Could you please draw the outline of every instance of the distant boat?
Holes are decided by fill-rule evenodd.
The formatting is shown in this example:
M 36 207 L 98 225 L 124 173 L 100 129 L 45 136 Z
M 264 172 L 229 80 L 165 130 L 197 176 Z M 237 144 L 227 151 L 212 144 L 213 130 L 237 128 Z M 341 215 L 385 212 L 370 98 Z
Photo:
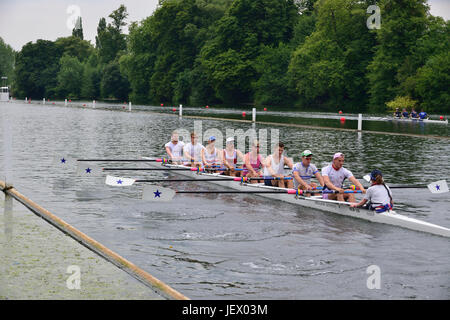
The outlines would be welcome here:
M 448 124 L 448 119 L 442 120 L 433 120 L 426 118 L 428 119 L 412 118 L 400 118 L 390 117 L 387 117 L 383 118 L 372 118 L 368 120 L 379 121 L 398 121 L 402 122 L 425 123 L 433 123 L 444 124 Z

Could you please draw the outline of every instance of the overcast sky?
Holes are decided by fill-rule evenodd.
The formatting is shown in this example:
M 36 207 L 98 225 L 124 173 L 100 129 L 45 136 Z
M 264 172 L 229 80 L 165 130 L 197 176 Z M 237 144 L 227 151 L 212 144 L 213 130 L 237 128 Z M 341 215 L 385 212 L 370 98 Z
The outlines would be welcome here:
M 72 30 L 68 27 L 71 23 L 73 17 L 79 12 L 82 18 L 84 35 L 85 40 L 89 40 L 95 45 L 96 29 L 100 18 L 105 17 L 109 23 L 108 15 L 122 4 L 126 5 L 129 16 L 126 22 L 139 21 L 151 15 L 156 8 L 158 0 L 0 0 L 0 37 L 8 44 L 12 46 L 15 50 L 19 51 L 23 45 L 30 41 L 34 42 L 38 39 L 55 40 L 59 37 L 70 36 Z M 446 19 L 450 19 L 450 0 L 428 0 L 432 14 L 441 16 Z M 127 28 L 125 30 L 127 34 Z

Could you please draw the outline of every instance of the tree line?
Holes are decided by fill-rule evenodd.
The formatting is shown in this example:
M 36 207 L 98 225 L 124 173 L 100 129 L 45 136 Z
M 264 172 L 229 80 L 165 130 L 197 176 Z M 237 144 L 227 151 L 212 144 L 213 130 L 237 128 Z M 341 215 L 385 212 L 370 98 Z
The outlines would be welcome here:
M 371 14 L 366 11 L 375 1 L 335 0 L 160 0 L 158 7 L 152 15 L 141 21 L 130 23 L 128 36 L 123 31 L 128 14 L 124 5 L 99 21 L 95 45 L 84 39 L 80 19 L 71 36 L 52 41 L 40 40 L 28 43 L 14 55 L 13 93 L 16 97 L 91 99 L 114 99 L 145 104 L 182 104 L 196 106 L 216 104 L 228 105 L 247 104 L 295 107 L 308 110 L 383 111 L 391 105 L 418 106 L 429 112 L 450 112 L 450 106 L 450 38 L 449 21 L 431 15 L 426 0 L 380 0 L 376 4 L 380 9 L 381 24 L 379 29 L 369 29 L 366 23 Z M 4 45 L 0 41 L 0 59 Z

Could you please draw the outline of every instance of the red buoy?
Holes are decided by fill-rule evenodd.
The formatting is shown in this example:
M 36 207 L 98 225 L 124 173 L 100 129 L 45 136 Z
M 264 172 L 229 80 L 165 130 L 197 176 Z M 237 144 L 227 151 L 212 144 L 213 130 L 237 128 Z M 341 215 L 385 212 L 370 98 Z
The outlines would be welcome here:
M 70 99 L 69 102 L 72 102 Z
M 340 110 L 339 113 L 340 114 L 344 113 Z
M 440 120 L 444 120 L 444 117 L 442 116 L 440 116 Z
M 175 112 L 176 110 L 176 108 L 173 108 L 172 111 Z
M 345 117 L 341 117 L 340 120 L 341 122 L 345 122 L 346 118 L 345 120 Z
M 208 104 L 206 107 L 207 108 L 209 108 Z
M 264 111 L 267 111 L 267 108 L 264 108 Z
M 162 106 L 163 106 L 162 102 L 161 105 Z
M 246 112 L 244 112 L 246 111 L 242 112 L 242 117 L 245 117 L 246 116 Z

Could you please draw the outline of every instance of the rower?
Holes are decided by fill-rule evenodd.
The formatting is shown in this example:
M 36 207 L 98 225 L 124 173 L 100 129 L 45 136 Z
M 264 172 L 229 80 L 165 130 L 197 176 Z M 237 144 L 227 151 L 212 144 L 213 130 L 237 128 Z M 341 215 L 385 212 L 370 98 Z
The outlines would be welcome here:
M 282 178 L 278 180 L 264 180 L 265 185 L 270 186 L 274 186 L 282 188 L 292 188 L 293 184 L 292 180 L 284 180 L 285 176 L 284 173 L 284 169 L 285 163 L 292 171 L 293 167 L 293 164 L 291 159 L 283 155 L 284 151 L 284 144 L 280 142 L 275 147 L 272 154 L 267 157 L 265 163 L 264 174 L 264 178 L 276 177 L 277 178 Z
M 317 188 L 317 184 L 312 182 L 311 183 L 311 179 L 314 175 L 322 187 L 324 186 L 323 179 L 319 171 L 314 164 L 311 164 L 313 153 L 309 150 L 304 150 L 301 155 L 301 162 L 295 164 L 292 171 L 294 179 L 294 189 L 311 190 Z M 305 194 L 308 196 L 311 194 Z
M 251 151 L 245 154 L 244 158 L 244 162 L 242 176 L 249 178 L 259 178 L 263 175 L 261 170 L 265 167 L 264 163 L 265 161 L 264 157 L 259 153 L 260 145 L 258 140 L 254 140 L 251 146 Z M 251 180 L 251 183 L 258 183 L 258 180 Z
M 402 118 L 406 118 L 407 120 L 409 118 L 409 114 L 406 110 L 406 108 L 403 108 L 402 114 Z
M 361 183 L 356 179 L 350 171 L 343 167 L 344 162 L 345 158 L 344 154 L 339 152 L 339 153 L 334 154 L 332 163 L 326 167 L 322 168 L 322 174 L 325 185 L 324 189 L 336 190 L 340 192 L 337 194 L 329 194 L 323 193 L 323 198 L 325 199 L 343 201 L 355 202 L 354 195 L 350 193 L 344 194 L 344 189 L 342 189 L 343 183 L 345 179 L 349 179 L 358 189 L 365 193 L 365 190 Z
M 416 119 L 418 118 L 418 114 L 413 107 L 411 113 L 411 117 L 412 119 Z
M 225 168 L 229 169 L 225 171 L 224 174 L 230 176 L 240 176 L 240 172 L 236 171 L 238 159 L 242 162 L 243 162 L 244 156 L 240 150 L 234 148 L 234 141 L 235 141 L 233 137 L 230 137 L 226 139 L 226 147 L 223 151 L 223 163 Z
M 402 112 L 398 109 L 400 108 L 396 108 L 394 114 L 394 118 L 401 118 L 402 114 Z
M 364 197 L 359 203 L 355 203 L 351 204 L 351 207 L 363 207 L 368 201 L 368 208 L 375 211 L 379 213 L 392 210 L 393 204 L 392 194 L 389 188 L 385 184 L 382 175 L 381 171 L 376 169 L 371 172 L 370 177 L 372 183 L 370 187 L 368 188 Z
M 428 116 L 426 112 L 422 109 L 421 108 L 421 112 L 419 114 L 419 118 L 422 120 L 424 120 L 428 118 Z
M 171 137 L 171 141 L 165 144 L 165 149 L 167 153 L 168 157 L 171 161 L 176 163 L 177 162 L 181 161 L 181 160 L 183 156 L 183 152 L 184 142 L 180 141 L 179 142 L 179 137 L 178 133 L 174 130 Z
M 197 167 L 201 166 L 202 156 L 201 158 L 202 151 L 205 147 L 201 144 L 198 141 L 198 137 L 196 133 L 192 131 L 190 136 L 191 140 L 192 141 L 186 144 L 185 145 L 183 149 L 184 153 L 184 159 L 185 159 L 190 162 L 185 162 L 184 165 L 189 165 L 194 167 L 198 166 Z
M 221 152 L 215 147 L 215 143 L 216 139 L 215 136 L 212 136 L 208 139 L 207 146 L 201 150 L 201 155 L 203 167 L 211 169 L 215 166 L 219 166 L 221 162 Z M 213 171 L 209 171 L 211 172 L 215 172 L 214 169 Z

